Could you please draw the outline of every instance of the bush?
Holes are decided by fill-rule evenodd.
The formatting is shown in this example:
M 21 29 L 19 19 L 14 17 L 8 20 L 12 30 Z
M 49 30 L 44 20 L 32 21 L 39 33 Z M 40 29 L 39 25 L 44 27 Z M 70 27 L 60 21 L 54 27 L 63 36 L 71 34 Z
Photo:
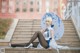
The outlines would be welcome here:
M 4 39 L 7 32 L 12 22 L 12 19 L 8 18 L 6 19 L 0 18 L 0 39 Z

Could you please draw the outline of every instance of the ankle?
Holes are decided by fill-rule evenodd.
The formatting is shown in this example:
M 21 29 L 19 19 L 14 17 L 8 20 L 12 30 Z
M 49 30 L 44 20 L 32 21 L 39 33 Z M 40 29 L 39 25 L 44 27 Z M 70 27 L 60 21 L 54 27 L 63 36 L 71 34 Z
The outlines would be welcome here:
M 26 46 L 28 46 L 32 43 L 27 43 Z

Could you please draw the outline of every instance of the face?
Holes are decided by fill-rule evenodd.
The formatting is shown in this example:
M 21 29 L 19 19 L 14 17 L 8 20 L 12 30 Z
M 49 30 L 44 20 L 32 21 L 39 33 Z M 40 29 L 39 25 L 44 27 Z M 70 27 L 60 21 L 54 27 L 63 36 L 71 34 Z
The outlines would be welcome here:
M 46 20 L 46 25 L 49 26 L 52 24 L 52 18 L 49 18 L 49 16 Z

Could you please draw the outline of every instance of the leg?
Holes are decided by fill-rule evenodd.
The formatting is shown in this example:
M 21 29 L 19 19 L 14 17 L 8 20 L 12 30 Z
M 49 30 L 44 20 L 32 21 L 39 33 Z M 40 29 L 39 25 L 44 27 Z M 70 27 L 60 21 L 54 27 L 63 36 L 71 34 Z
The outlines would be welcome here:
M 23 47 L 27 44 L 25 43 L 22 43 L 18 44 L 11 44 L 11 47 Z
M 48 44 L 43 35 L 40 31 L 38 34 L 38 38 L 40 43 L 44 48 L 48 48 Z
M 12 47 L 22 47 L 27 46 L 31 43 L 33 43 L 33 42 L 37 37 L 38 33 L 36 31 L 33 36 L 29 42 L 29 43 L 25 43 L 15 44 L 11 44 Z
M 22 47 L 27 46 L 31 43 L 33 43 L 33 42 L 37 37 L 41 45 L 45 48 L 47 48 L 48 45 L 43 35 L 40 31 L 37 32 L 35 32 L 33 36 L 29 42 L 30 43 L 25 44 L 27 43 L 23 44 L 13 44 L 10 46 L 15 47 Z
M 37 37 L 41 45 L 45 48 L 49 47 L 48 46 L 48 44 L 45 39 L 43 35 L 40 31 L 39 31 L 35 32 L 35 33 L 29 42 L 26 46 L 27 46 L 31 43 L 33 43 L 33 42 Z

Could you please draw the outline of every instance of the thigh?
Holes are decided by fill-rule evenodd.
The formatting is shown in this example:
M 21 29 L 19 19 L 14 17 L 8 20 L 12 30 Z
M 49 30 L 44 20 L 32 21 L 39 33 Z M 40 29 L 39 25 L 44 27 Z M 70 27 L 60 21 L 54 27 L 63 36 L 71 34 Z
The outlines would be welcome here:
M 43 35 L 40 31 L 38 34 L 39 35 L 39 39 L 38 37 L 40 43 L 42 46 L 47 48 L 48 46 L 48 44 Z

